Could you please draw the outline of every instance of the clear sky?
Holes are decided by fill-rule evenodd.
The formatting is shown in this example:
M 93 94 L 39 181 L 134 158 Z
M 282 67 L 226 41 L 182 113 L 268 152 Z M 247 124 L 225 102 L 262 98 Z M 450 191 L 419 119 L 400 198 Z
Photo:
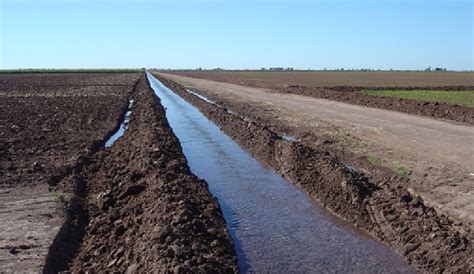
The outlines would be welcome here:
M 49 68 L 148 67 L 171 68 L 255 68 L 280 66 L 307 69 L 342 68 L 423 69 L 429 66 L 460 70 L 474 70 L 473 27 L 474 0 L 302 0 L 273 1 L 257 0 L 185 0 L 181 1 L 163 0 L 0 0 L 0 68 L 29 68 L 44 67 Z

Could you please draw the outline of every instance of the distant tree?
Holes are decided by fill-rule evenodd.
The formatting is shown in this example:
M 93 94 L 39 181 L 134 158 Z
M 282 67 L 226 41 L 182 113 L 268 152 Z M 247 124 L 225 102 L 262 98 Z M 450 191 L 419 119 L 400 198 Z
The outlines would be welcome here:
M 426 71 L 431 71 L 431 66 L 429 66 L 429 67 L 424 70 Z

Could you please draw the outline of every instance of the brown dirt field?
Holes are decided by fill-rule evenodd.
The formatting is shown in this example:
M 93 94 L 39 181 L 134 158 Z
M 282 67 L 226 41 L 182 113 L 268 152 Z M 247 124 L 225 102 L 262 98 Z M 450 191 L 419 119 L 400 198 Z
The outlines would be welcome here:
M 62 74 L 0 75 L 0 215 L 2 222 L 0 228 L 0 272 L 41 272 L 50 273 L 67 270 L 78 272 L 86 270 L 121 271 L 208 271 L 237 272 L 237 265 L 234 247 L 217 202 L 208 191 L 206 182 L 197 178 L 190 172 L 178 141 L 167 123 L 164 110 L 150 88 L 143 73 L 138 83 L 139 74 Z M 132 117 L 126 132 L 111 148 L 103 150 L 104 143 L 118 127 L 126 110 L 129 95 L 135 100 Z
M 403 87 L 407 88 L 414 87 L 474 87 L 474 72 L 366 72 L 347 71 L 343 72 L 321 71 L 307 72 L 303 71 L 285 72 L 274 72 L 244 71 L 240 72 L 232 71 L 217 72 L 209 71 L 164 71 L 162 72 L 177 74 L 186 76 L 233 83 L 243 85 L 265 88 L 273 88 L 277 89 L 292 86 L 317 87 L 361 87 L 365 88 L 370 87 L 374 88 L 381 87 Z
M 54 184 L 80 162 L 83 156 L 90 153 L 117 127 L 117 123 L 126 103 L 128 94 L 139 74 L 110 74 L 94 75 L 90 74 L 68 75 L 43 74 L 23 75 L 0 75 L 0 217 L 2 221 L 0 225 L 0 272 L 9 271 L 17 272 L 30 271 L 37 272 L 42 270 L 49 248 L 64 220 L 63 206 L 59 201 L 62 196 L 67 197 L 67 194 L 53 193 L 50 186 Z
M 305 191 L 324 206 L 348 222 L 369 233 L 382 242 L 386 243 L 404 255 L 410 263 L 423 271 L 432 272 L 468 272 L 474 269 L 472 241 L 474 237 L 471 227 L 455 218 L 448 217 L 441 211 L 426 204 L 421 196 L 411 188 L 411 180 L 382 165 L 371 164 L 363 153 L 348 149 L 347 145 L 355 140 L 349 133 L 332 128 L 322 128 L 311 130 L 296 120 L 279 119 L 286 114 L 275 111 L 275 106 L 240 100 L 236 97 L 227 100 L 217 92 L 192 89 L 218 103 L 221 107 L 211 105 L 186 92 L 182 86 L 157 75 L 163 82 L 197 107 L 242 146 L 252 152 L 255 157 L 273 168 Z M 300 138 L 300 142 L 286 142 L 281 137 L 284 133 L 296 135 Z
M 109 148 L 90 157 L 86 164 L 59 183 L 63 185 L 76 185 L 83 190 L 76 193 L 77 206 L 49 256 L 45 271 L 52 272 L 68 270 L 73 272 L 90 271 L 105 271 L 133 273 L 158 271 L 182 273 L 195 272 L 203 273 L 214 272 L 237 273 L 237 261 L 232 240 L 228 232 L 218 204 L 207 189 L 207 183 L 193 175 L 190 171 L 180 145 L 167 122 L 164 109 L 150 88 L 146 76 L 142 75 L 131 97 L 134 101 L 131 118 L 126 133 Z
M 474 73 L 465 72 L 172 72 L 173 74 L 224 82 L 253 87 L 264 88 L 275 92 L 296 94 L 339 101 L 359 105 L 387 109 L 412 114 L 421 115 L 434 118 L 451 120 L 468 124 L 474 125 L 474 108 L 437 102 L 428 102 L 386 97 L 375 96 L 354 92 L 359 90 L 370 89 L 436 89 L 443 90 L 474 89 Z

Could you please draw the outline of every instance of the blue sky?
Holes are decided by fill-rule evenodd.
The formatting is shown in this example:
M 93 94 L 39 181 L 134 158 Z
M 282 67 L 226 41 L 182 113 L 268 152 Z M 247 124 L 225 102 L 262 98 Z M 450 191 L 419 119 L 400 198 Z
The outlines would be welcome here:
M 0 68 L 72 68 L 85 67 L 89 68 L 114 67 L 207 68 L 254 68 L 279 66 L 306 69 L 342 68 L 421 69 L 438 66 L 456 70 L 473 70 L 473 0 L 313 0 L 289 0 L 285 1 L 245 0 L 186 0 L 182 1 L 160 0 L 143 0 L 133 1 L 115 0 L 0 0 Z

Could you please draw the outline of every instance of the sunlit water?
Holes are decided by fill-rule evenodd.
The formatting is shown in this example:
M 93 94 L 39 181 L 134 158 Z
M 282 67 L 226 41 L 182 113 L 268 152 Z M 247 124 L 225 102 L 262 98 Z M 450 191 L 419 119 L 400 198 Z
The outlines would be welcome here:
M 406 273 L 414 271 L 400 256 L 384 246 L 339 222 L 316 204 L 305 194 L 271 170 L 263 166 L 195 108 L 166 87 L 148 73 L 150 84 L 166 109 L 167 118 L 174 132 L 179 139 L 191 169 L 197 176 L 206 180 L 213 195 L 217 197 L 236 247 L 241 272 L 264 272 L 295 273 L 310 272 L 371 273 L 375 272 L 392 273 L 401 272 Z
M 113 145 L 113 143 L 119 139 L 125 132 L 128 126 L 129 121 L 131 113 L 132 113 L 131 109 L 133 105 L 133 99 L 129 99 L 127 110 L 123 118 L 123 120 L 120 126 L 114 134 L 106 141 L 105 146 L 107 148 Z

